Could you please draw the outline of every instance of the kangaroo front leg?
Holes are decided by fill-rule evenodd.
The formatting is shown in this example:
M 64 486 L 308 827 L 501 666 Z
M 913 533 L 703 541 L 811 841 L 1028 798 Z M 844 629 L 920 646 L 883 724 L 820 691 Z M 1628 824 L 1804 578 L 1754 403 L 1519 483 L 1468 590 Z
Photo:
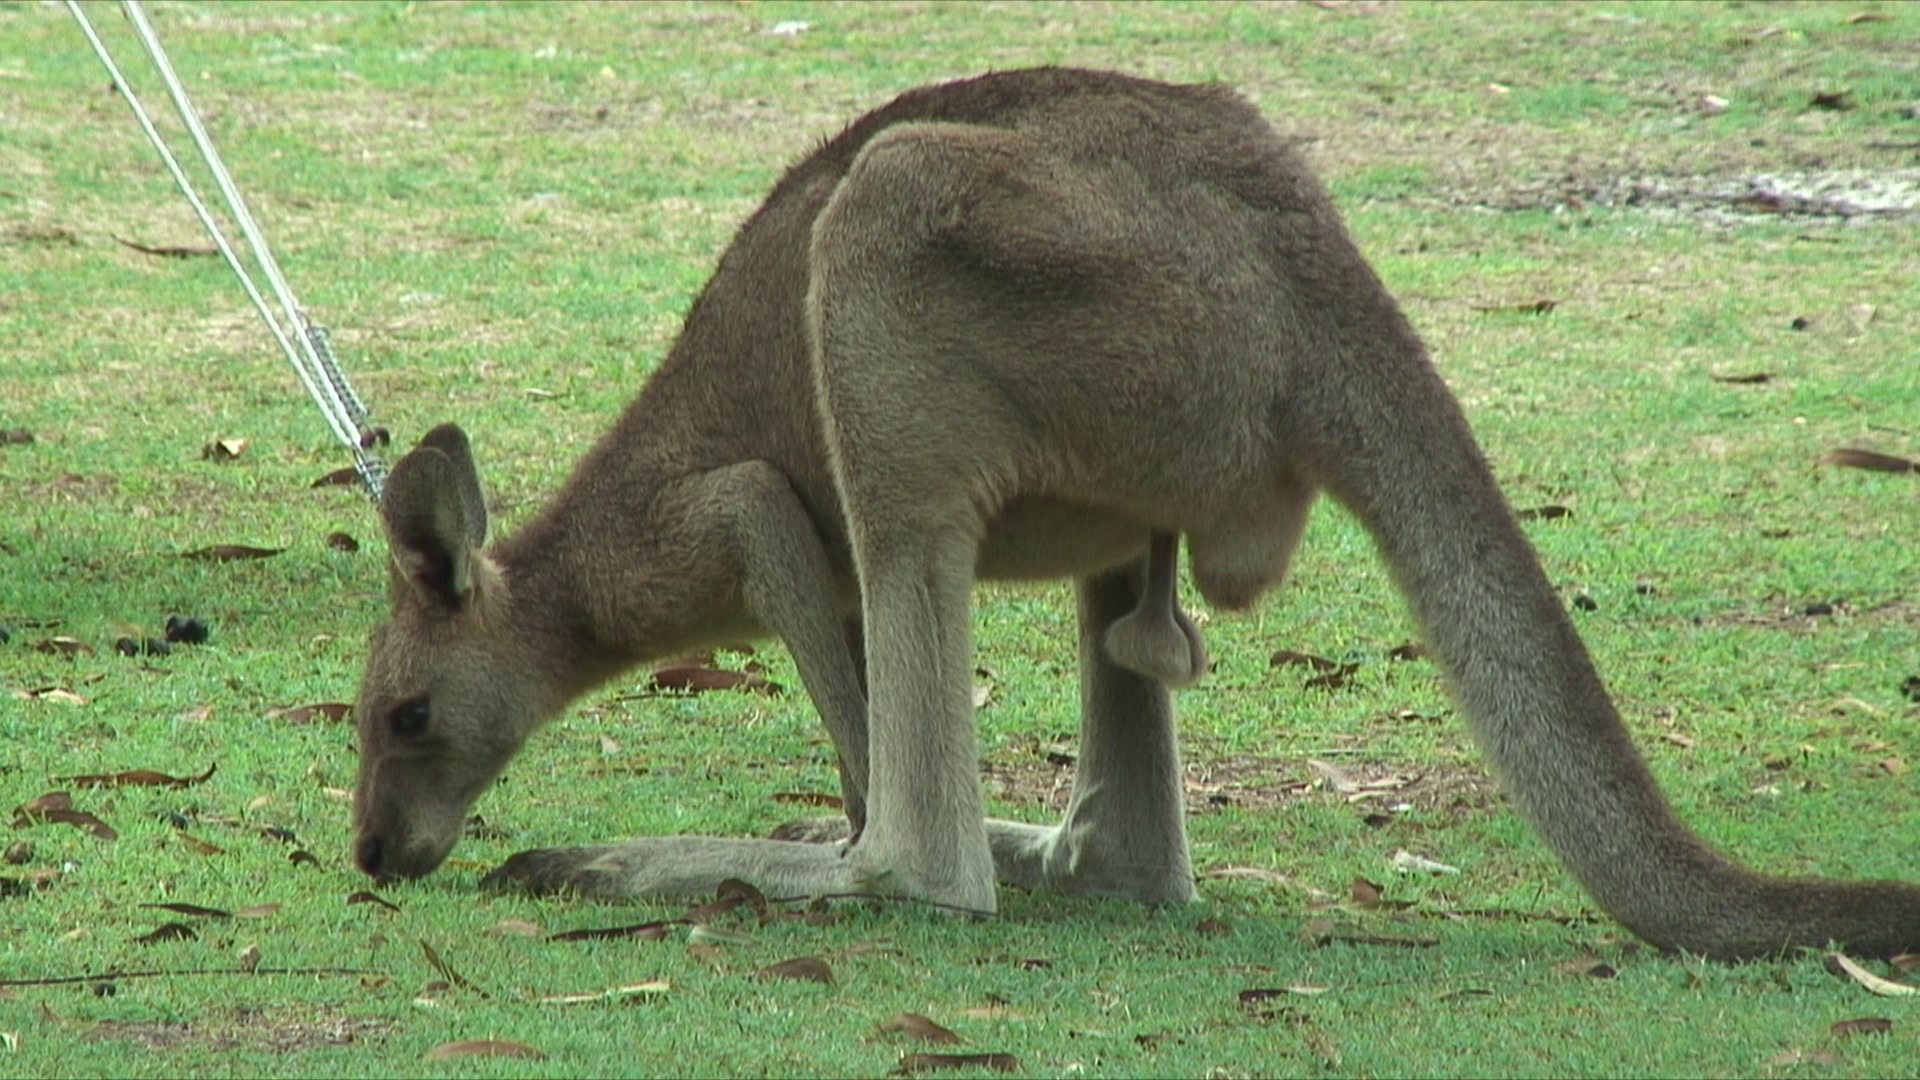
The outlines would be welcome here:
M 1104 639 L 1107 654 L 1121 666 L 1176 688 L 1188 686 L 1203 676 L 1210 665 L 1202 637 L 1187 615 L 1180 608 L 1177 596 L 1179 533 L 1153 532 L 1147 562 L 1146 584 L 1136 609 L 1110 624 Z
M 835 573 L 812 521 L 785 477 L 770 465 L 754 461 L 715 473 L 716 499 L 729 508 L 730 523 L 743 571 L 741 586 L 744 601 L 758 623 L 785 643 L 838 752 L 844 808 L 854 836 L 865 827 L 869 758 L 865 696 L 855 654 L 859 640 L 839 613 Z
M 1141 605 L 1148 558 L 1078 583 L 1083 713 L 1080 750 L 1072 795 L 1062 824 L 1046 827 L 999 821 L 989 822 L 989 833 L 999 878 L 1011 884 L 1088 895 L 1122 897 L 1153 904 L 1182 903 L 1194 898 L 1194 885 L 1184 824 L 1184 795 L 1172 699 L 1164 683 L 1116 664 L 1106 648 L 1110 627 Z

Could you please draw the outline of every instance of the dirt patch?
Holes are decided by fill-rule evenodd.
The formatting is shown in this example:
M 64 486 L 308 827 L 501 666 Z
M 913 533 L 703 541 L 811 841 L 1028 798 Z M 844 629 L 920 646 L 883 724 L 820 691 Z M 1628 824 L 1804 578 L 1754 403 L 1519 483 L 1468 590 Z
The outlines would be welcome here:
M 1418 769 L 1379 760 L 1347 760 L 1317 764 L 1299 759 L 1251 755 L 1195 756 L 1185 763 L 1185 788 L 1188 813 L 1202 815 L 1228 809 L 1266 811 L 1305 800 L 1331 800 L 1353 804 L 1364 813 L 1418 809 L 1449 813 L 1487 808 L 1497 799 L 1497 786 L 1490 776 L 1477 768 L 1455 765 Z M 1005 802 L 1064 811 L 1072 791 L 1075 758 L 1070 752 L 1055 748 L 988 762 L 982 769 L 991 794 Z
M 194 1021 L 103 1021 L 95 1025 L 88 1037 L 95 1040 L 138 1042 L 150 1049 L 163 1051 L 190 1046 L 220 1051 L 243 1049 L 288 1053 L 334 1048 L 384 1036 L 395 1026 L 390 1021 L 352 1017 L 313 1010 L 239 1008 Z

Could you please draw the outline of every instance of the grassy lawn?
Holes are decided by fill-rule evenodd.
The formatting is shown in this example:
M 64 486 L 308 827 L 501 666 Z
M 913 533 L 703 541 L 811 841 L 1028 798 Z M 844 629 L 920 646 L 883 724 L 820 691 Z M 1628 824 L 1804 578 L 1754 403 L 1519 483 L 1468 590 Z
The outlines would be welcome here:
M 999 918 L 971 924 L 898 905 L 712 916 L 656 934 L 572 941 L 551 934 L 679 919 L 684 908 L 481 896 L 475 877 L 515 850 L 653 833 L 763 834 L 837 786 L 825 737 L 777 645 L 716 662 L 761 664 L 786 693 L 654 694 L 643 671 L 571 710 L 516 761 L 447 870 L 370 900 L 346 853 L 353 734 L 326 705 L 351 698 L 366 631 L 385 610 L 384 542 L 356 489 L 310 485 L 346 462 L 220 262 L 134 249 L 204 245 L 199 228 L 61 6 L 0 2 L 0 432 L 0 553 L 0 798 L 8 808 L 69 791 L 75 823 L 17 815 L 0 875 L 0 1075 L 886 1075 L 912 1054 L 987 1055 L 954 1075 L 1475 1075 L 1910 1075 L 1920 1054 L 1920 999 L 1875 997 L 1810 955 L 1728 967 L 1650 953 L 1603 919 L 1502 802 L 1427 662 L 1387 660 L 1411 629 L 1358 527 L 1331 507 L 1316 515 L 1291 583 L 1256 613 L 1206 623 L 1216 671 L 1181 699 L 1202 902 L 1173 912 L 1003 892 Z M 1817 465 L 1841 446 L 1920 457 L 1920 11 L 1892 2 L 1791 5 L 1424 5 L 1420 4 L 160 4 L 150 13 L 278 254 L 382 423 L 407 443 L 443 419 L 468 428 L 502 525 L 523 520 L 646 377 L 727 239 L 786 164 L 906 87 L 995 68 L 1059 62 L 1237 85 L 1304 144 L 1371 258 L 1433 347 L 1517 508 L 1566 507 L 1528 529 L 1681 815 L 1742 859 L 1773 872 L 1917 879 L 1920 658 L 1916 476 Z M 995 814 L 1045 821 L 1064 804 L 1076 726 L 1070 593 L 1064 586 L 986 591 L 977 616 L 984 782 Z M 211 636 L 163 655 L 120 655 L 116 640 L 160 637 L 170 615 L 203 619 Z M 1336 690 L 1269 658 L 1285 649 L 1359 665 Z M 163 101 L 114 9 L 94 9 L 154 108 Z M 436 1046 L 504 1040 L 545 1056 L 428 1057 Z M 924 1014 L 965 1041 L 939 1046 L 891 1029 L 900 1013 Z M 218 561 L 182 557 L 217 544 L 283 549 L 271 558 Z M 798 957 L 821 958 L 831 984 L 765 973 Z M 88 782 L 136 769 L 198 783 Z M 1401 851 L 1458 869 L 1447 875 L 1397 869 Z M 202 456 L 215 440 L 246 441 L 231 461 Z

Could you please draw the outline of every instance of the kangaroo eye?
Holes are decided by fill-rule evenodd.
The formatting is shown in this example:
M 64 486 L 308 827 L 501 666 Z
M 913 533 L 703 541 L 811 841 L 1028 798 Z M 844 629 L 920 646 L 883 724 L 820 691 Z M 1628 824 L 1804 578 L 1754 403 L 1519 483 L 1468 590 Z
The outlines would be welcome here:
M 393 735 L 402 739 L 415 739 L 425 734 L 430 723 L 430 708 L 428 699 L 421 698 L 398 705 L 389 715 L 389 726 Z

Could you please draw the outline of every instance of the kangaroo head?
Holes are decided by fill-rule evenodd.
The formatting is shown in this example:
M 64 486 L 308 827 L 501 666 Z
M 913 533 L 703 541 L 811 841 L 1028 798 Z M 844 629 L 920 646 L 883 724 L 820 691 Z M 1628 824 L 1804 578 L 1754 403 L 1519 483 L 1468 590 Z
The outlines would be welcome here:
M 380 509 L 392 554 L 391 619 L 374 631 L 355 711 L 360 761 L 354 804 L 354 857 L 361 870 L 380 879 L 423 876 L 442 864 L 462 832 L 468 810 L 510 760 L 542 717 L 545 684 L 513 626 L 506 581 L 481 552 L 488 531 L 482 492 L 467 440 L 458 427 L 443 424 L 393 466 Z

